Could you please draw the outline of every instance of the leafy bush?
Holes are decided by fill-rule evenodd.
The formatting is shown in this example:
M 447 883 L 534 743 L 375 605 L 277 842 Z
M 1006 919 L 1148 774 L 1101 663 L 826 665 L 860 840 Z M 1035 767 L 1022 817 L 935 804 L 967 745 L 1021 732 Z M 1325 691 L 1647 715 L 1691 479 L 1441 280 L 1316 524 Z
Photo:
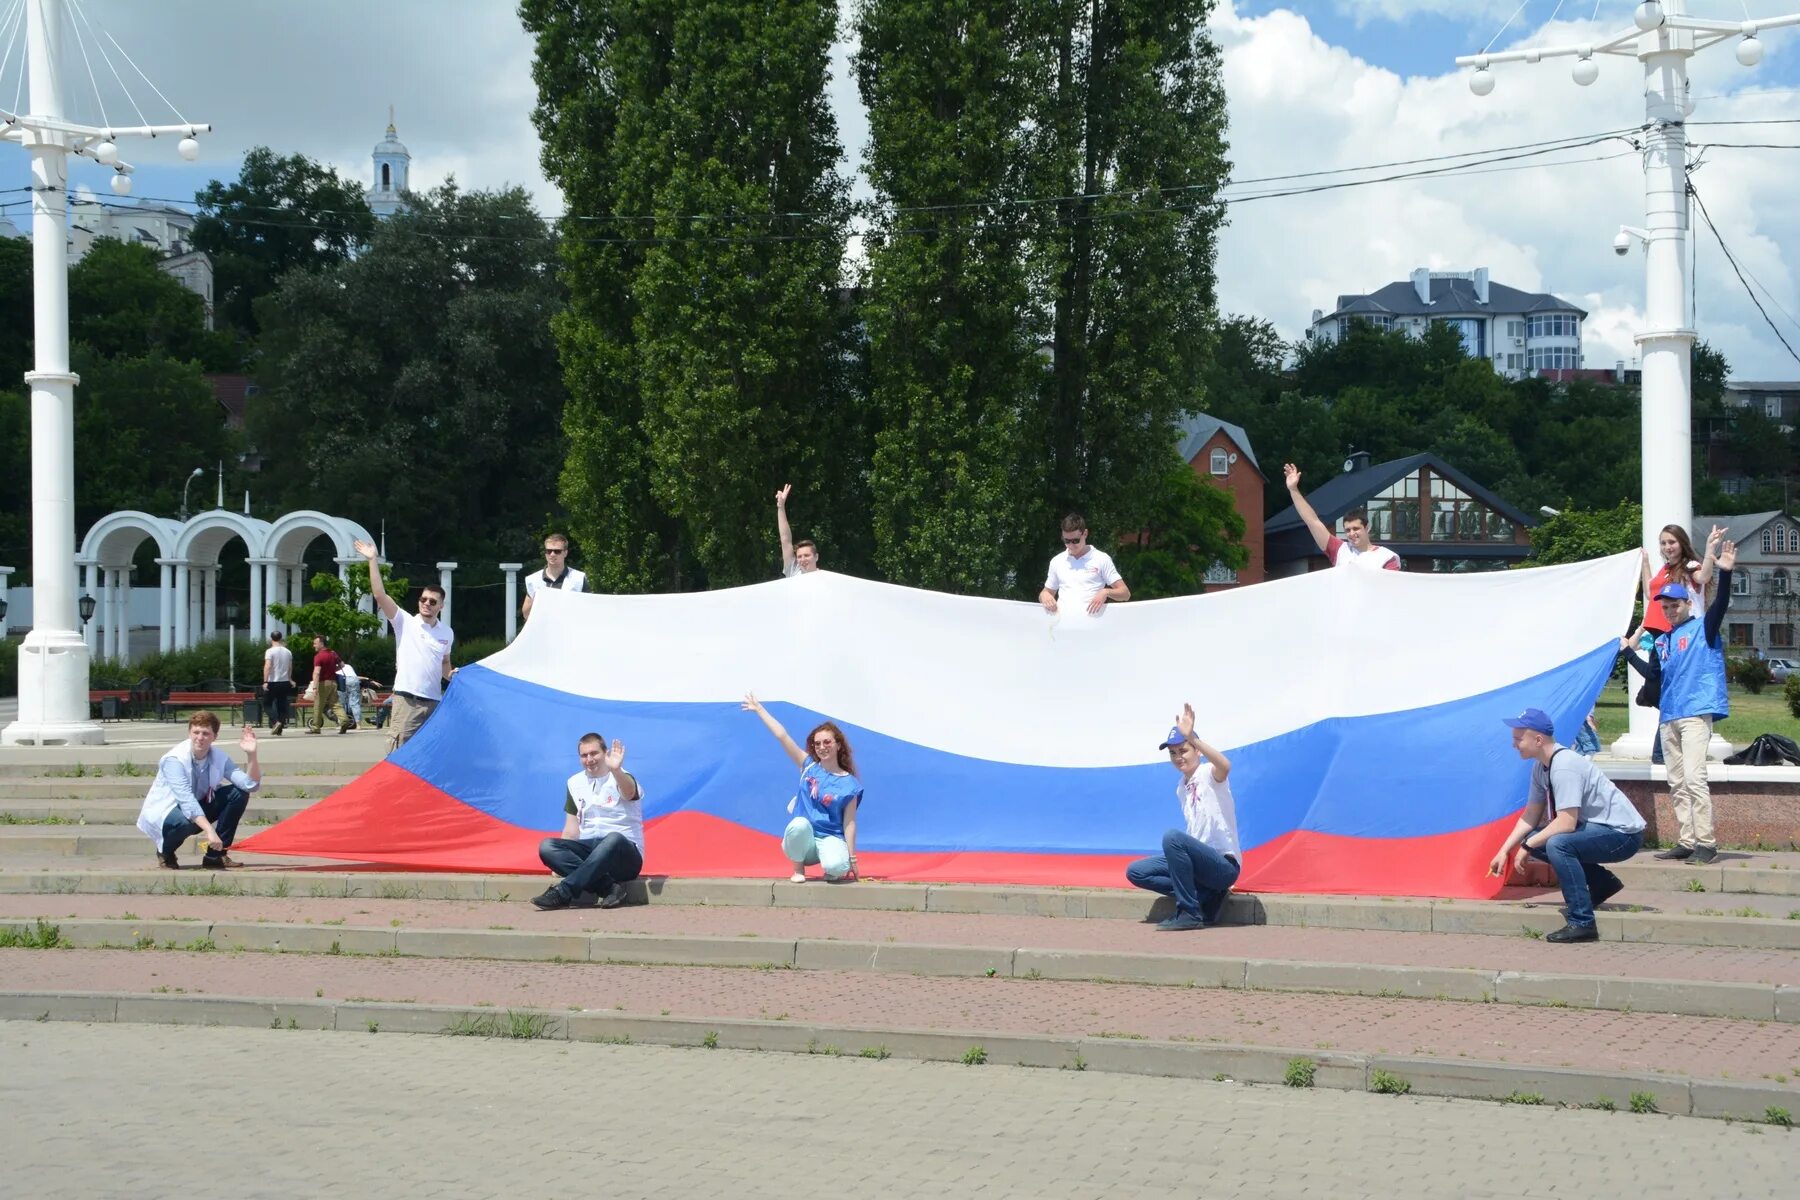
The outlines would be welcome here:
M 0 638 L 0 697 L 10 697 L 18 695 L 18 651 L 21 639 L 15 638 Z
M 452 649 L 452 665 L 460 667 L 477 662 L 504 649 L 507 643 L 503 637 L 477 637 L 466 639 L 458 639 Z
M 1760 658 L 1746 657 L 1728 659 L 1727 669 L 1728 678 L 1752 694 L 1760 694 L 1767 685 L 1773 681 L 1773 675 L 1766 662 Z
M 1800 718 L 1800 671 L 1789 676 L 1784 685 L 1783 692 L 1784 698 L 1790 711 L 1796 718 Z

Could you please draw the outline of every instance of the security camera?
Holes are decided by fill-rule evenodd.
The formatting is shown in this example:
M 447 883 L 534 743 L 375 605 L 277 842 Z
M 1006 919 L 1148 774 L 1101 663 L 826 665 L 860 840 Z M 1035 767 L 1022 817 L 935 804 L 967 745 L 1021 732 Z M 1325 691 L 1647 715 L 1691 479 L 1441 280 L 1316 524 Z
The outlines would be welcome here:
M 1613 248 L 1616 255 L 1625 256 L 1631 251 L 1631 239 L 1628 233 L 1621 230 L 1613 241 Z

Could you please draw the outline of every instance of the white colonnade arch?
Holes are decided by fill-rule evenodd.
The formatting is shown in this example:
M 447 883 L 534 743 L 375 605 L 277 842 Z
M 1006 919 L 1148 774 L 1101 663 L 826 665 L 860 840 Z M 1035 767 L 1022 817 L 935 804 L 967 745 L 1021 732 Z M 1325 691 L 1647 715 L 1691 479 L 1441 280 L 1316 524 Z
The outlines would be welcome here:
M 117 511 L 96 522 L 88 531 L 77 554 L 84 592 L 97 600 L 95 618 L 83 630 L 91 655 L 119 659 L 127 658 L 132 559 L 146 539 L 155 541 L 159 571 L 159 650 L 186 648 L 217 632 L 217 590 L 221 550 L 234 539 L 244 542 L 249 569 L 250 599 L 247 627 L 253 643 L 281 625 L 266 613 L 269 603 L 299 603 L 304 593 L 305 551 L 319 537 L 329 538 L 341 579 L 359 558 L 352 547 L 356 539 L 374 541 L 360 523 L 313 510 L 295 510 L 271 522 L 221 509 L 202 512 L 184 522 L 136 511 Z

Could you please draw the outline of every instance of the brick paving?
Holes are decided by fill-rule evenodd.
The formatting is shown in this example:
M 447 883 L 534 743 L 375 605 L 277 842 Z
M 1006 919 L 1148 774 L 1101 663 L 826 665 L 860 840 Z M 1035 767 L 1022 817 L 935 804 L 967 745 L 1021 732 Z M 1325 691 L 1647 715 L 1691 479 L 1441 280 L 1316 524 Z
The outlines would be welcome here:
M 5 1190 L 12 1195 L 250 1200 L 326 1195 L 463 1198 L 583 1195 L 688 1199 L 704 1195 L 766 1200 L 864 1195 L 909 1200 L 974 1195 L 1003 1200 L 1098 1200 L 1116 1197 L 1428 1200 L 1581 1196 L 1662 1200 L 1712 1194 L 1752 1198 L 1791 1195 L 1797 1133 L 1661 1117 L 1076 1072 L 649 1047 L 247 1030 L 0 1022 L 0 1124 L 30 1133 L 9 1139 Z M 198 1138 L 171 1131 L 170 1097 L 190 1097 L 208 1115 Z
M 1800 1090 L 1800 1025 L 1721 1018 L 1373 997 L 998 978 L 939 978 L 851 972 L 242 953 L 68 949 L 49 951 L 0 949 L 0 978 L 13 990 L 169 992 L 271 998 L 359 999 L 563 1010 L 577 1008 L 650 1016 L 786 1019 L 798 1023 L 1053 1035 L 1104 1035 L 1425 1056 L 1612 1071 L 1645 1071 L 1778 1084 Z
M 1613 942 L 1561 946 L 1530 938 L 1285 926 L 1227 926 L 1192 934 L 1170 935 L 1138 922 L 999 915 L 676 905 L 631 906 L 615 911 L 582 910 L 542 913 L 521 902 L 190 896 L 0 895 L 0 917 L 177 919 L 198 921 L 283 922 L 395 928 L 511 929 L 552 932 L 598 932 L 784 939 L 807 938 L 914 944 L 1242 957 L 1302 961 L 1590 974 L 1682 980 L 1800 985 L 1800 952 Z

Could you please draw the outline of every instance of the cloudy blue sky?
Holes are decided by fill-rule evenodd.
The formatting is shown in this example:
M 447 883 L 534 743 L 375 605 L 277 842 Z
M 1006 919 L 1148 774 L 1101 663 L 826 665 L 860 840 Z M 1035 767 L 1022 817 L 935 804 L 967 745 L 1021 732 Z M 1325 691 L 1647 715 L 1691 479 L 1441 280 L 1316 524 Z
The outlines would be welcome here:
M 307 153 L 364 179 L 390 103 L 414 159 L 415 187 L 453 175 L 466 187 L 524 184 L 547 212 L 561 211 L 561 197 L 542 177 L 532 125 L 531 46 L 507 0 L 311 0 L 308 4 L 211 0 L 79 0 L 93 27 L 111 33 L 187 118 L 215 124 L 199 164 L 179 164 L 170 145 L 130 147 L 140 197 L 188 199 L 210 178 L 231 176 L 244 149 L 257 144 Z M 1632 0 L 1219 0 L 1212 29 L 1224 50 L 1237 178 L 1327 170 L 1633 127 L 1644 115 L 1636 63 L 1608 58 L 1594 87 L 1576 88 L 1562 62 L 1499 69 L 1495 94 L 1476 99 L 1451 59 L 1486 48 L 1586 41 L 1629 24 Z M 1220 257 L 1221 307 L 1268 318 L 1290 337 L 1340 293 L 1368 291 L 1422 266 L 1451 271 L 1487 266 L 1499 282 L 1564 295 L 1589 310 L 1586 351 L 1589 366 L 1631 359 L 1642 306 L 1642 258 L 1611 253 L 1617 226 L 1642 220 L 1642 176 L 1635 156 L 1617 144 L 1462 178 L 1389 184 L 1235 205 Z M 1718 150 L 1709 151 L 1696 182 L 1731 249 L 1769 291 L 1764 303 L 1791 343 L 1799 344 L 1800 215 L 1790 196 L 1800 150 Z M 1724 47 L 1695 59 L 1696 120 L 1800 120 L 1800 35 L 1770 32 L 1764 64 L 1746 71 Z M 1800 365 L 1780 346 L 1702 228 L 1697 255 L 1697 327 L 1731 359 L 1738 378 L 1800 378 Z M 99 99 L 79 66 L 70 83 L 72 110 L 87 120 L 131 109 L 93 47 L 106 39 L 92 40 Z M 1800 0 L 1687 0 L 1696 15 L 1736 20 L 1800 10 Z M 840 47 L 833 97 L 853 159 L 865 129 Z M 1695 130 L 1695 140 L 1800 143 L 1797 125 Z M 24 152 L 0 143 L 0 190 L 26 182 Z M 121 66 L 149 120 L 173 119 L 167 107 Z M 18 49 L 0 69 L 0 106 L 11 106 Z M 107 173 L 83 163 L 73 182 L 104 191 Z M 0 0 L 0 51 L 6 47 L 4 18 L 18 0 Z

